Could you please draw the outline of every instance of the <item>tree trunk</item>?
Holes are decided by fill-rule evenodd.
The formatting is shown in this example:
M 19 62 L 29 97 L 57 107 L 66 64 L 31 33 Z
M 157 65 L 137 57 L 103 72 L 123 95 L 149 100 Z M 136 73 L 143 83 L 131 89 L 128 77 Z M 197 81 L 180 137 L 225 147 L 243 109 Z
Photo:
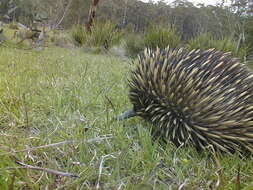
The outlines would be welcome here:
M 91 4 L 88 17 L 88 20 L 85 26 L 86 26 L 86 30 L 89 32 L 91 32 L 91 27 L 93 23 L 96 13 L 97 4 L 99 3 L 99 0 L 91 0 Z

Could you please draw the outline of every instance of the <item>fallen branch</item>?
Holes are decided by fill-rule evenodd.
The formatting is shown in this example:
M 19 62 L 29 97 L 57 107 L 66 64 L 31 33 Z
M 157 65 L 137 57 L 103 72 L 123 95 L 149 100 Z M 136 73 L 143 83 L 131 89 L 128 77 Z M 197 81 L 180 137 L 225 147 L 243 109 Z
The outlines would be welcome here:
M 215 173 L 218 179 L 217 180 L 215 186 L 214 190 L 215 188 L 215 190 L 220 188 L 222 185 L 222 180 L 223 170 L 219 159 L 218 158 L 218 157 L 212 145 L 211 147 L 212 152 L 214 159 L 214 160 L 216 164 L 217 169 Z
M 56 175 L 64 176 L 68 177 L 79 178 L 80 176 L 75 174 L 63 172 L 47 168 L 44 168 L 30 165 L 23 163 L 19 161 L 16 161 L 17 164 L 22 166 L 27 169 L 32 169 L 42 171 Z
M 89 143 L 101 141 L 106 139 L 110 139 L 113 137 L 111 136 L 107 136 L 103 137 L 99 137 L 91 139 L 79 141 L 75 140 L 68 140 L 61 142 L 49 144 L 36 147 L 33 147 L 21 150 L 14 151 L 14 153 L 23 152 L 35 150 L 45 148 L 59 146 L 67 144 L 71 144 L 83 142 Z
M 45 148 L 57 146 L 60 146 L 66 144 L 72 144 L 76 142 L 73 140 L 68 140 L 66 141 L 55 143 L 49 144 L 36 147 L 33 147 L 21 150 L 14 151 L 14 153 L 23 152 L 35 150 Z
M 100 181 L 102 173 L 104 161 L 105 156 L 102 156 L 102 157 L 99 167 L 99 172 L 98 179 L 96 187 L 96 189 L 100 189 Z
M 101 178 L 104 165 L 105 159 L 106 158 L 110 156 L 114 158 L 116 158 L 111 154 L 103 156 L 102 155 L 101 161 L 99 167 L 99 173 L 97 182 L 96 187 L 96 189 L 100 189 L 100 182 Z

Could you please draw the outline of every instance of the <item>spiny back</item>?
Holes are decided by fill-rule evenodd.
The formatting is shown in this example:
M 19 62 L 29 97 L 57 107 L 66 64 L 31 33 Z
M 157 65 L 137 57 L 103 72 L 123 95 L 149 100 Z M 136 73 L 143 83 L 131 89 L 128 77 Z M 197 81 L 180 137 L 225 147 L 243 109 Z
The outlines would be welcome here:
M 176 49 L 172 50 L 167 48 L 161 51 L 158 48 L 155 52 L 147 49 L 139 58 L 131 75 L 129 82 L 130 90 L 129 97 L 137 114 L 155 125 L 155 131 L 165 138 L 171 140 L 178 146 L 184 143 L 191 143 L 198 149 L 202 149 L 207 146 L 212 145 L 216 148 L 224 151 L 231 152 L 245 148 L 253 152 L 253 75 L 246 66 L 239 62 L 239 60 L 231 57 L 230 53 L 223 53 L 212 49 L 204 51 L 198 50 L 188 51 L 184 49 Z

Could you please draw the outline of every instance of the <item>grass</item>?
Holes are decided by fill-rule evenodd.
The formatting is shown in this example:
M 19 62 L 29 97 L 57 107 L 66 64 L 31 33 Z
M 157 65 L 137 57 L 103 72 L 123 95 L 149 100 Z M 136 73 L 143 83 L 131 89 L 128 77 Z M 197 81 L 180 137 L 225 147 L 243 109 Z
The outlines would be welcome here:
M 193 49 L 203 49 L 203 50 L 207 49 L 214 48 L 217 50 L 225 52 L 231 52 L 234 57 L 237 57 L 244 61 L 248 51 L 248 47 L 244 45 L 238 49 L 237 48 L 237 42 L 234 38 L 230 36 L 226 36 L 220 39 L 217 39 L 213 37 L 210 33 L 203 33 L 201 34 L 195 38 L 188 41 L 187 45 L 188 49 L 192 50 Z
M 149 28 L 144 36 L 144 43 L 145 47 L 150 47 L 148 48 L 156 49 L 157 47 L 162 48 L 166 48 L 168 45 L 170 48 L 174 48 L 178 47 L 181 42 L 181 38 L 179 34 L 177 32 L 175 28 L 170 28 L 156 27 L 153 27 Z
M 237 155 L 216 155 L 218 161 L 208 152 L 197 153 L 193 148 L 176 148 L 172 143 L 164 144 L 153 141 L 149 129 L 149 124 L 138 118 L 130 119 L 126 121 L 113 121 L 114 117 L 131 106 L 127 96 L 127 79 L 129 68 L 129 62 L 109 55 L 97 55 L 85 53 L 78 49 L 49 48 L 39 52 L 7 48 L 0 48 L 0 161 L 0 189 L 124 189 L 128 190 L 151 189 L 185 189 L 189 190 L 204 189 L 236 190 L 240 189 L 249 190 L 253 189 L 253 164 L 252 157 L 241 158 Z M 16 164 L 17 160 L 27 164 L 77 174 L 81 178 L 74 178 L 59 176 L 45 172 L 29 169 L 25 169 Z M 38 148 L 28 151 L 19 151 L 26 149 L 59 142 L 63 142 L 67 140 L 76 140 L 76 142 L 57 146 Z
M 137 57 L 137 55 L 143 51 L 145 47 L 143 37 L 142 35 L 139 35 L 132 33 L 128 34 L 127 34 L 124 44 L 126 51 L 127 55 L 130 57 Z

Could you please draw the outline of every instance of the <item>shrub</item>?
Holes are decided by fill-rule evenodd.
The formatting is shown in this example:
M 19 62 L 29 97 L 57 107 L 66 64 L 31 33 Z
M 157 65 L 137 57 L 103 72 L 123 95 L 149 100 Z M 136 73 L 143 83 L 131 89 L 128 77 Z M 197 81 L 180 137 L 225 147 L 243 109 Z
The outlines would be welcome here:
M 128 56 L 133 57 L 137 56 L 137 54 L 139 54 L 144 48 L 144 41 L 142 36 L 135 34 L 132 33 L 130 34 L 126 37 L 125 45 L 126 53 Z
M 69 36 L 63 33 L 60 33 L 62 34 L 52 36 L 50 39 L 50 41 L 53 45 L 61 47 L 69 48 L 74 47 L 74 46 L 73 42 Z
M 207 49 L 211 48 L 212 44 L 212 42 L 213 38 L 211 34 L 207 33 L 202 33 L 204 34 L 201 34 L 195 38 L 189 40 L 187 44 L 188 49 L 192 50 L 193 49 Z
M 195 38 L 188 41 L 187 45 L 188 49 L 203 49 L 203 50 L 207 49 L 214 48 L 221 51 L 226 52 L 231 52 L 233 56 L 234 56 L 238 57 L 242 59 L 246 56 L 247 52 L 247 47 L 245 46 L 240 47 L 242 48 L 237 49 L 237 41 L 233 39 L 233 38 L 229 36 L 218 39 L 214 38 L 211 34 L 207 33 L 202 33 L 204 34 L 201 34 Z
M 181 40 L 180 36 L 178 34 L 174 28 L 150 27 L 144 37 L 144 45 L 147 47 L 154 48 L 158 47 L 161 48 L 165 48 L 168 46 L 172 47 L 170 48 L 175 48 L 180 44 Z
M 250 51 L 248 52 L 252 54 L 253 52 L 253 19 L 251 19 L 247 21 L 246 28 L 245 42 L 249 48 L 248 50 Z
M 83 46 L 86 43 L 88 36 L 86 32 L 84 27 L 80 25 L 77 25 L 73 27 L 71 32 L 71 36 L 75 44 L 79 46 Z
M 92 26 L 91 31 L 88 38 L 87 45 L 93 47 L 102 47 L 106 49 L 108 49 L 115 45 L 119 44 L 122 36 L 120 32 L 116 30 L 116 26 L 113 24 L 109 22 L 105 23 L 96 23 Z
M 17 24 L 18 23 L 11 22 L 13 23 L 11 23 L 8 25 L 9 29 L 16 30 L 20 29 L 19 28 Z

